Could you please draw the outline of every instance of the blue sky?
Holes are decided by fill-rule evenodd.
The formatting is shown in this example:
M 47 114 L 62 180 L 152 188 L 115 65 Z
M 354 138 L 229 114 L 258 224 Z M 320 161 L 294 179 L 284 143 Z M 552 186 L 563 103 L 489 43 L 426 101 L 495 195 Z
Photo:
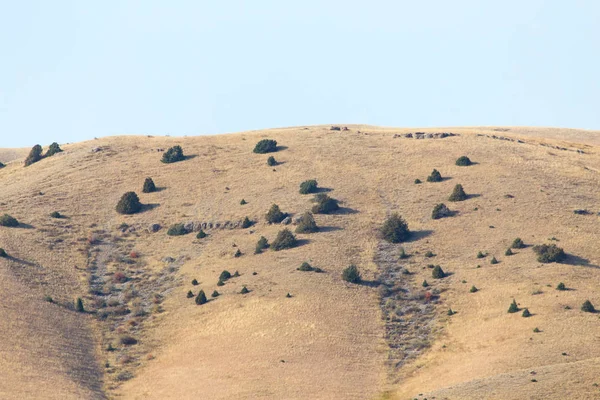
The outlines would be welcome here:
M 310 124 L 353 123 L 411 127 L 493 125 L 553 126 L 600 129 L 600 2 L 594 1 L 373 1 L 226 1 L 126 1 L 0 1 L 0 147 L 69 142 L 120 134 L 195 135 Z

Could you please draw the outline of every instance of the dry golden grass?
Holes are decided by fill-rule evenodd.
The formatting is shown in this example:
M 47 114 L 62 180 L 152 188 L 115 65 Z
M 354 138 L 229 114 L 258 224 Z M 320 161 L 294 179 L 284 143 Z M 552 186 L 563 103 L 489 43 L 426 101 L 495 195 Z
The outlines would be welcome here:
M 32 228 L 0 228 L 0 246 L 16 259 L 0 260 L 0 287 L 6 298 L 0 312 L 2 337 L 10 339 L 0 341 L 0 398 L 35 398 L 40 392 L 51 398 L 130 398 L 295 399 L 447 398 L 451 399 L 598 398 L 598 316 L 578 311 L 585 298 L 600 306 L 597 215 L 573 215 L 576 208 L 597 212 L 600 163 L 598 132 L 554 129 L 441 128 L 424 132 L 452 131 L 461 135 L 442 139 L 410 139 L 393 135 L 415 130 L 353 126 L 341 133 L 319 126 L 190 138 L 116 137 L 63 146 L 64 152 L 25 168 L 18 158 L 0 171 L 0 211 L 13 215 Z M 397 370 L 388 366 L 388 349 L 377 287 L 343 283 L 339 273 L 354 262 L 369 281 L 378 278 L 381 247 L 376 231 L 387 215 L 397 210 L 423 238 L 402 245 L 413 257 L 397 262 L 414 273 L 398 277 L 420 292 L 423 278 L 440 291 L 429 349 Z M 311 207 L 310 196 L 297 193 L 300 182 L 314 178 L 342 203 L 343 213 L 315 216 L 322 232 L 298 236 L 304 243 L 295 249 L 253 255 L 255 243 L 262 235 L 272 241 L 282 226 L 265 224 L 264 215 L 273 202 L 296 216 Z M 88 281 L 93 273 L 109 280 L 115 271 L 123 271 L 139 291 L 138 300 L 125 300 L 117 285 L 114 297 L 133 310 L 134 302 L 161 294 L 148 316 L 102 320 L 43 301 L 46 294 L 63 304 L 81 296 L 91 312 L 97 309 Z M 214 222 L 238 221 L 247 215 L 258 223 L 249 229 L 208 229 L 209 237 L 199 240 L 193 234 L 169 238 L 165 229 L 173 223 L 192 221 Z M 538 264 L 530 247 L 505 257 L 503 253 L 517 235 L 528 244 L 546 243 L 553 236 L 571 257 L 565 264 Z M 122 193 L 135 190 L 144 204 L 155 205 L 133 216 L 120 216 L 113 210 Z M 283 164 L 268 168 L 265 155 L 252 154 L 253 145 L 262 138 L 276 139 L 285 148 L 272 155 Z M 172 164 L 162 164 L 157 149 L 179 144 L 192 159 Z M 223 295 L 200 307 L 185 296 L 188 290 L 211 293 L 216 289 Z M 457 182 L 476 197 L 455 204 L 445 201 Z M 431 209 L 441 201 L 459 213 L 455 217 L 431 220 Z M 528 319 L 505 313 L 513 297 L 534 314 Z M 426 264 L 439 264 L 453 275 L 436 283 Z M 163 191 L 141 194 L 142 180 L 149 175 Z M 225 269 L 242 274 L 217 288 L 218 274 Z M 295 271 L 304 260 L 327 271 L 323 274 Z M 451 179 L 438 183 L 424 182 L 433 167 Z M 133 335 L 140 343 L 126 348 L 116 342 L 123 333 Z M 455 167 L 454 160 L 465 154 L 478 164 L 468 167 Z M 127 370 L 135 377 L 120 384 L 115 377 Z M 493 139 L 482 134 L 521 139 L 527 143 Z M 131 250 L 139 254 L 130 265 L 122 261 Z M 560 292 L 553 288 L 562 281 L 575 290 Z M 146 232 L 152 222 L 164 226 L 158 233 Z M 69 219 L 49 219 L 51 211 L 59 211 Z M 101 242 L 90 246 L 87 240 L 94 231 Z M 477 251 L 490 252 L 488 258 L 476 259 Z M 488 262 L 493 254 L 502 262 L 493 266 Z M 431 260 L 423 256 L 429 249 L 438 255 Z M 238 294 L 244 284 L 252 291 L 247 295 Z M 136 229 L 122 233 L 122 222 Z M 106 352 L 107 343 L 115 343 L 115 352 Z M 459 313 L 446 317 L 449 306 Z M 472 284 L 481 291 L 468 293 Z M 238 248 L 244 256 L 233 257 Z

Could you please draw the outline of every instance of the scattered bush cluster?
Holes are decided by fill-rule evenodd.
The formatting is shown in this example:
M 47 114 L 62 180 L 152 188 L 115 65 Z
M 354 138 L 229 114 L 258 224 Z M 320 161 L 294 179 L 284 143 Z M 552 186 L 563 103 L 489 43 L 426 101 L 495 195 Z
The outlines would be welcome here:
M 41 146 L 37 144 L 33 146 L 25 160 L 24 165 L 27 166 L 31 165 L 39 161 L 44 158 L 50 157 L 62 151 L 58 143 L 54 142 L 49 147 L 46 154 L 42 154 L 43 150 Z
M 544 244 L 542 245 L 537 245 L 533 247 L 533 250 L 538 256 L 537 260 L 542 263 L 546 263 L 559 262 L 564 260 L 566 256 L 563 249 L 558 247 L 554 244 L 550 245 Z
M 321 269 L 317 267 L 312 267 L 309 263 L 305 262 L 303 262 L 299 268 L 297 268 L 298 271 L 311 272 L 316 272 L 320 273 L 323 272 L 322 269 Z

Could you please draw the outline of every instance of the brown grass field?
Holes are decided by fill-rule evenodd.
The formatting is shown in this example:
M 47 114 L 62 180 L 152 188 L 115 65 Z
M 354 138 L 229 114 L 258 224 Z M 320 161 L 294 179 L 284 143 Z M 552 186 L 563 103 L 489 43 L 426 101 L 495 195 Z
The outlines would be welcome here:
M 600 132 L 569 129 L 504 127 L 412 129 L 351 125 L 348 131 L 331 131 L 328 126 L 295 127 L 234 134 L 177 138 L 140 136 L 109 137 L 60 147 L 65 151 L 24 168 L 27 149 L 0 149 L 0 160 L 8 165 L 0 171 L 0 214 L 8 213 L 22 222 L 18 228 L 0 227 L 0 245 L 10 257 L 0 259 L 0 377 L 0 399 L 464 399 L 600 399 L 600 314 L 581 312 L 581 304 L 588 299 L 600 309 L 599 191 L 600 183 Z M 272 241 L 283 226 L 266 224 L 264 216 L 273 202 L 294 216 L 310 209 L 312 196 L 298 194 L 299 183 L 313 178 L 340 202 L 341 212 L 314 216 L 321 232 L 297 235 L 301 245 L 292 249 L 254 254 L 255 243 L 262 235 Z M 377 232 L 390 213 L 398 211 L 415 234 L 408 243 L 386 245 Z M 505 251 L 517 236 L 528 245 L 555 243 L 569 255 L 564 263 L 541 264 L 530 246 L 506 257 Z M 222 225 L 205 229 L 208 237 L 166 235 L 169 225 L 196 221 Z M 134 190 L 146 206 L 142 212 L 128 216 L 117 214 L 114 207 L 123 193 Z M 160 163 L 161 150 L 180 144 L 189 159 L 171 164 Z M 340 272 L 351 263 L 358 266 L 366 283 L 358 285 L 343 282 Z M 271 154 L 253 154 L 254 145 L 262 138 L 276 139 L 281 149 Z M 437 220 L 430 219 L 433 206 L 443 201 L 457 215 Z M 456 133 L 452 137 L 415 139 L 402 136 L 415 131 Z M 472 198 L 456 203 L 446 201 L 458 182 Z M 506 312 L 513 298 L 534 315 L 528 318 Z M 222 227 L 225 223 L 241 221 L 246 215 L 256 223 L 250 229 Z M 428 264 L 441 265 L 451 276 L 433 280 Z M 185 294 L 204 290 L 210 301 L 200 306 Z M 141 189 L 145 177 L 152 177 L 160 191 L 146 194 Z M 446 178 L 442 183 L 425 182 L 434 167 Z M 217 287 L 222 269 L 241 274 Z M 398 290 L 390 297 L 383 294 L 382 275 Z M 296 271 L 305 260 L 325 273 Z M 463 154 L 476 163 L 464 168 L 453 164 Z M 72 302 L 80 296 L 87 312 L 75 312 Z M 270 168 L 265 161 L 272 154 L 280 164 Z M 138 344 L 122 344 L 124 336 L 134 337 Z M 151 223 L 163 226 L 157 233 L 148 231 Z M 574 209 L 589 209 L 589 215 L 575 215 Z M 52 211 L 59 211 L 65 219 L 49 218 Z M 402 246 L 411 257 L 399 259 Z M 571 290 L 554 289 L 562 281 Z M 489 255 L 477 259 L 478 250 Z M 501 262 L 492 266 L 492 255 Z M 244 285 L 251 292 L 239 294 Z M 222 295 L 211 299 L 214 289 Z

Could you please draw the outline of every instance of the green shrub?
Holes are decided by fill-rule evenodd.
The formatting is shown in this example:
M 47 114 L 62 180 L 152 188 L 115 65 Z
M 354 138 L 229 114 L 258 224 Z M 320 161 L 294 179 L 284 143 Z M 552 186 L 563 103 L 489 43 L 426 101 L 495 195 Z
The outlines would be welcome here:
M 562 282 L 561 282 L 557 285 L 556 289 L 560 291 L 565 291 L 567 289 L 565 284 Z
M 226 281 L 232 277 L 230 272 L 226 270 L 223 270 L 220 275 L 219 277 L 219 281 L 225 282 Z
M 83 301 L 79 296 L 76 300 L 76 303 L 75 308 L 77 312 L 85 312 L 84 303 L 83 305 Z
M 527 309 L 529 308 L 525 308 L 523 311 L 522 316 L 526 318 L 531 316 L 531 314 L 529 310 Z
M 51 218 L 60 219 L 65 217 L 59 213 L 61 212 L 55 211 L 50 214 L 50 215 Z
M 50 157 L 54 155 L 63 151 L 57 142 L 53 142 L 49 147 L 46 153 L 43 157 Z
M 533 329 L 533 332 L 535 333 L 539 333 L 542 331 L 540 329 L 536 327 L 536 328 Z
M 24 165 L 28 166 L 41 160 L 42 158 L 42 148 L 39 144 L 35 144 L 37 145 L 33 146 L 25 160 Z
M 513 301 L 510 305 L 508 311 L 508 313 L 515 313 L 519 311 L 519 309 L 515 299 L 513 299 Z
M 177 145 L 168 149 L 163 155 L 161 161 L 164 163 L 172 163 L 182 161 L 185 159 L 181 146 Z
M 423 255 L 427 258 L 431 258 L 436 256 L 437 255 L 432 252 L 433 251 L 428 251 Z
M 139 198 L 135 192 L 126 192 L 121 198 L 118 203 L 116 207 L 116 211 L 121 214 L 134 214 L 138 212 L 142 209 L 142 205 L 140 202 Z
M 259 254 L 260 253 L 265 249 L 266 249 L 270 246 L 267 239 L 263 236 L 261 236 L 256 245 L 255 252 L 255 254 Z
M 138 343 L 137 339 L 129 335 L 122 335 L 119 339 L 120 343 L 127 346 L 130 345 L 134 345 Z
M 466 156 L 462 156 L 458 158 L 455 163 L 458 166 L 468 166 L 472 165 L 472 163 L 470 159 Z
M 297 244 L 297 240 L 290 230 L 286 228 L 286 229 L 280 231 L 274 241 L 272 242 L 271 247 L 273 250 L 278 251 L 295 247 Z
M 520 249 L 525 248 L 525 245 L 521 238 L 515 238 L 511 246 L 514 249 Z
M 494 257 L 492 257 L 491 261 L 490 259 L 490 264 L 497 264 L 500 262 Z
M 275 166 L 279 164 L 273 156 L 269 156 L 267 160 L 267 165 L 270 166 Z
M 433 169 L 433 170 L 429 176 L 427 177 L 427 181 L 430 182 L 439 182 L 443 181 L 443 179 L 440 173 L 437 169 Z
M 478 291 L 479 289 L 477 287 L 473 285 L 470 289 L 470 293 L 474 293 Z
M 221 280 L 220 279 L 217 283 L 217 286 L 223 286 L 226 284 Z
M 254 150 L 253 151 L 254 153 L 263 154 L 277 151 L 277 141 L 269 139 L 263 139 L 258 142 L 255 146 Z
M 591 302 L 589 301 L 591 300 L 587 300 L 582 304 L 581 309 L 581 310 L 585 312 L 594 313 L 596 312 L 595 308 Z
M 303 262 L 299 268 L 297 268 L 298 271 L 302 271 L 307 272 L 313 271 L 314 269 L 309 263 L 305 262 Z
M 477 255 L 477 259 L 478 258 L 480 259 L 485 257 L 486 255 L 480 251 L 479 251 Z
M 206 303 L 207 301 L 207 299 L 204 291 L 202 290 L 201 289 L 195 299 L 195 302 L 197 305 L 201 305 Z
M 235 258 L 238 258 L 242 256 L 243 255 L 240 249 L 237 249 L 237 250 L 234 255 Z
M 546 263 L 559 262 L 565 260 L 566 256 L 563 249 L 558 247 L 554 244 L 550 245 L 544 244 L 542 245 L 537 245 L 533 247 L 533 250 L 538 256 L 537 260 L 542 263 Z
M 272 223 L 279 223 L 288 216 L 287 215 L 287 214 L 282 212 L 277 204 L 273 204 L 266 215 L 266 218 L 267 222 Z
M 0 169 L 5 167 L 5 164 L 1 162 L 0 163 Z
M 236 270 L 232 276 L 233 277 L 238 277 L 240 276 L 239 271 Z
M 4 249 L 2 248 L 0 248 L 0 257 L 3 258 L 7 258 L 8 256 L 8 255 Z
M 17 219 L 7 214 L 3 214 L 5 215 L 0 216 L 0 226 L 9 227 L 16 227 L 20 224 L 19 223 Z
M 244 199 L 243 198 L 240 202 L 240 205 L 246 205 L 247 203 L 248 202 Z
M 402 259 L 406 259 L 410 257 L 406 252 L 404 248 L 403 247 L 400 249 L 400 253 L 399 258 Z
M 339 210 L 338 200 L 334 199 L 323 193 L 318 193 L 320 194 L 315 195 L 314 200 L 317 204 L 312 207 L 312 212 L 316 214 L 328 214 L 333 212 Z
M 431 286 L 429 284 L 425 279 L 422 283 L 422 287 L 427 287 Z
M 343 270 L 342 275 L 342 279 L 347 282 L 357 284 L 361 282 L 361 275 L 358 269 L 355 265 L 351 265 L 349 266 Z
M 219 296 L 221 294 L 216 290 L 215 289 L 211 295 L 211 297 L 213 297 L 214 298 Z
M 421 184 L 422 182 L 421 180 L 417 178 L 417 179 L 414 180 L 414 184 Z
M 198 239 L 202 239 L 206 237 L 207 235 L 201 228 L 200 231 L 197 233 L 196 238 Z
M 300 186 L 299 193 L 302 194 L 309 194 L 314 193 L 318 190 L 317 186 L 318 184 L 316 180 L 314 179 L 310 179 L 312 180 L 307 180 L 301 183 Z
M 409 230 L 407 224 L 398 213 L 394 213 L 385 221 L 381 229 L 382 237 L 387 241 L 391 243 L 400 243 L 405 241 L 409 239 L 411 233 Z
M 446 277 L 446 273 L 443 270 L 439 265 L 437 265 L 433 268 L 432 273 L 432 277 L 435 279 L 441 279 Z
M 184 227 L 186 226 L 182 223 L 179 223 L 175 224 L 168 228 L 167 235 L 172 236 L 179 236 L 188 234 L 190 232 Z
M 440 219 L 448 216 L 452 214 L 446 205 L 442 203 L 435 205 L 432 211 L 432 219 Z
M 191 282 L 191 284 L 195 286 L 199 284 L 198 280 L 197 282 L 197 279 L 194 278 Z
M 456 312 L 450 308 L 449 310 L 448 308 L 447 314 L 448 316 L 452 316 L 452 315 L 456 314 Z
M 243 286 L 242 290 L 241 288 L 240 294 L 246 294 L 250 292 L 247 288 L 246 286 Z
M 245 229 L 251 227 L 253 224 L 253 222 L 246 216 L 243 221 L 242 224 L 242 228 Z
M 466 200 L 468 197 L 464 191 L 464 190 L 461 184 L 457 184 L 453 190 L 448 200 L 453 202 L 462 201 Z
M 305 212 L 301 217 L 298 222 L 295 232 L 298 233 L 313 233 L 318 231 L 319 229 L 314 219 L 313 214 L 309 212 Z
M 511 248 L 509 248 L 505 251 L 505 255 L 508 256 L 514 255 L 513 250 L 512 252 Z
M 151 193 L 156 191 L 156 187 L 152 179 L 153 178 L 147 177 L 144 182 L 143 187 L 143 193 Z
M 192 291 L 190 289 L 187 293 L 187 298 L 191 298 L 195 296 L 194 295 Z

